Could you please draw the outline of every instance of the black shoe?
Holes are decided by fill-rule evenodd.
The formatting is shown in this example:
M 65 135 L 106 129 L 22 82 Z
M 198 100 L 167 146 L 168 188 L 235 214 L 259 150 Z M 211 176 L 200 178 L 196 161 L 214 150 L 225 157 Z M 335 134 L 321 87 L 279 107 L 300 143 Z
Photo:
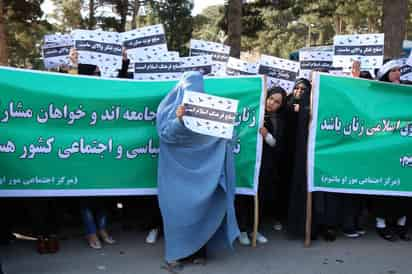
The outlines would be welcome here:
M 411 240 L 411 236 L 408 233 L 408 228 L 407 228 L 405 224 L 405 226 L 401 226 L 397 225 L 396 228 L 396 232 L 400 239 L 404 240 L 405 241 L 409 241 Z
M 366 234 L 366 230 L 363 228 L 359 226 L 356 226 L 355 229 L 356 232 L 361 235 L 361 236 Z
M 357 238 L 361 236 L 360 232 L 359 234 L 355 229 L 344 229 L 343 232 L 344 235 L 349 238 Z
M 396 237 L 393 231 L 387 227 L 383 228 L 376 228 L 377 234 L 384 239 L 390 241 L 396 241 Z

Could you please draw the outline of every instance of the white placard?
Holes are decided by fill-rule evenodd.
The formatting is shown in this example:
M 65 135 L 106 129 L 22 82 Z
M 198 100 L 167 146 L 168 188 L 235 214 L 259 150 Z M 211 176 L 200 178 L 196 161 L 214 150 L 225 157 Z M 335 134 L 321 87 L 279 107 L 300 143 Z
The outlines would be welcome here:
M 288 93 L 292 92 L 297 76 L 299 68 L 299 62 L 289 60 L 266 55 L 261 55 L 258 72 L 260 74 L 267 75 L 267 87 L 278 86 L 282 87 Z
M 72 33 L 75 45 L 79 55 L 78 64 L 90 64 L 98 66 L 103 77 L 116 77 L 117 74 L 122 65 L 122 43 L 119 36 L 119 33 L 115 32 L 109 32 L 98 30 L 74 30 Z
M 215 96 L 199 92 L 185 91 L 182 103 L 185 107 L 185 114 L 183 117 L 183 121 L 186 127 L 195 132 L 206 135 L 228 139 L 232 139 L 234 126 L 235 125 L 238 105 L 238 100 L 222 97 Z
M 198 71 L 202 73 L 203 75 L 207 75 L 211 73 L 213 64 L 212 57 L 211 55 L 201 55 L 199 56 L 185 57 L 181 57 L 180 59 L 181 65 L 179 66 L 180 70 L 182 73 L 188 71 Z
M 328 70 L 332 67 L 333 57 L 333 48 L 329 51 L 321 50 L 300 50 L 299 53 L 299 65 L 300 63 L 299 77 L 304 77 L 302 78 L 310 79 L 310 75 L 312 70 L 326 69 Z
M 69 54 L 70 50 L 73 46 L 73 40 L 71 34 L 50 34 L 44 36 L 44 44 L 42 48 L 42 53 L 44 65 L 46 69 L 56 68 L 60 66 L 68 66 L 70 63 Z
M 164 28 L 162 24 L 148 26 L 121 33 L 119 34 L 124 47 L 126 48 L 128 56 L 132 63 L 144 60 L 148 58 L 152 58 L 155 59 L 159 56 L 168 51 L 167 46 L 166 38 Z
M 225 75 L 226 71 L 226 66 L 229 56 L 230 51 L 230 47 L 219 43 L 201 40 L 191 39 L 190 42 L 190 56 L 208 55 L 212 55 L 212 59 L 214 64 L 212 68 L 212 74 L 214 75 L 221 76 Z
M 334 46 L 333 67 L 342 67 L 344 71 L 350 71 L 354 60 L 359 60 L 361 63 L 361 70 L 371 70 L 381 67 L 383 63 L 384 45 L 384 33 L 378 33 L 376 34 L 366 34 L 344 35 L 338 35 L 334 36 Z
M 134 63 L 134 79 L 139 80 L 175 80 L 179 79 L 182 74 L 180 67 L 181 63 L 179 56 L 174 51 L 169 53 L 164 53 L 159 57 L 155 59 L 153 58 L 148 58 Z
M 62 45 L 73 45 L 73 38 L 71 34 L 61 34 L 58 33 L 54 34 L 49 34 L 44 36 L 44 44 L 48 44 L 55 45 L 55 44 Z
M 401 78 L 400 76 L 401 81 L 412 81 L 412 62 L 409 61 L 412 61 L 411 57 L 407 58 L 401 58 L 398 60 L 401 65 L 400 71 L 401 73 Z
M 254 63 L 249 63 L 240 59 L 232 57 L 229 57 L 228 62 L 226 68 L 226 74 L 229 75 L 235 76 L 246 75 L 256 75 L 258 72 L 258 64 Z

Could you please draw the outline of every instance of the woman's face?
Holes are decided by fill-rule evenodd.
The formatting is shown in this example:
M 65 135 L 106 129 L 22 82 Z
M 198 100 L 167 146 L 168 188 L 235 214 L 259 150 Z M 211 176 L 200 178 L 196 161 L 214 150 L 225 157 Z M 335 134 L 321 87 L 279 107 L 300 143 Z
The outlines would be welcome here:
M 266 101 L 266 111 L 269 112 L 275 112 L 279 109 L 282 104 L 282 99 L 283 101 L 282 95 L 278 93 L 275 93 L 268 97 Z
M 390 82 L 399 83 L 400 83 L 400 68 L 398 67 L 391 69 L 388 75 L 388 78 Z
M 300 99 L 303 94 L 305 89 L 305 85 L 302 83 L 298 83 L 300 84 L 296 85 L 293 91 L 293 95 L 296 99 Z

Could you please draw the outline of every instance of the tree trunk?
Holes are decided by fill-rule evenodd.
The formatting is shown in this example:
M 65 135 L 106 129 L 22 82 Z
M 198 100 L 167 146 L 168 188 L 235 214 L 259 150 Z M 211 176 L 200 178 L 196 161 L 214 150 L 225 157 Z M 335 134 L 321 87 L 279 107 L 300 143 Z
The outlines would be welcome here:
M 128 12 L 128 0 L 121 0 L 121 7 L 120 14 L 121 18 L 120 19 L 120 31 L 122 32 L 126 31 L 127 14 Z
M 404 37 L 405 37 L 407 12 L 408 12 L 408 0 L 384 0 L 383 7 L 383 30 L 385 35 L 384 48 L 384 54 L 385 58 L 398 58 L 402 51 L 402 45 Z
M 5 5 L 3 0 L 0 0 L 0 65 L 4 65 L 7 66 L 8 64 L 8 55 L 7 44 L 8 46 L 7 40 L 7 36 L 5 24 Z
M 132 19 L 131 24 L 131 29 L 136 29 L 137 27 L 137 19 L 139 7 L 139 2 L 138 0 L 134 0 L 133 5 Z
M 341 24 L 341 19 L 339 15 L 338 14 L 335 18 L 334 23 L 335 27 L 334 25 L 335 29 L 335 34 L 337 35 L 341 33 L 341 28 L 340 30 Z
M 231 48 L 230 52 L 230 56 L 240 58 L 241 36 L 241 28 L 242 6 L 242 0 L 229 0 L 228 11 L 228 43 Z
M 95 13 L 95 5 L 94 0 L 89 0 L 89 12 L 88 29 L 90 30 L 94 29 L 96 24 Z
M 370 15 L 367 20 L 368 24 L 368 32 L 370 33 L 374 33 L 375 31 L 373 18 Z

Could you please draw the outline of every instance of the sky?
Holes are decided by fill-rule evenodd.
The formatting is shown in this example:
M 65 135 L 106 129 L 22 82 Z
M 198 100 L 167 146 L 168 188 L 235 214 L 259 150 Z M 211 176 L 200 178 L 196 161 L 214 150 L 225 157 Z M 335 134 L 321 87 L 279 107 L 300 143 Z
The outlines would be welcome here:
M 223 4 L 224 2 L 224 0 L 194 0 L 194 8 L 192 12 L 192 15 L 196 15 L 198 14 L 205 8 L 212 5 Z M 42 5 L 42 9 L 46 14 L 50 14 L 53 10 L 53 8 L 54 8 L 51 0 L 45 0 Z

